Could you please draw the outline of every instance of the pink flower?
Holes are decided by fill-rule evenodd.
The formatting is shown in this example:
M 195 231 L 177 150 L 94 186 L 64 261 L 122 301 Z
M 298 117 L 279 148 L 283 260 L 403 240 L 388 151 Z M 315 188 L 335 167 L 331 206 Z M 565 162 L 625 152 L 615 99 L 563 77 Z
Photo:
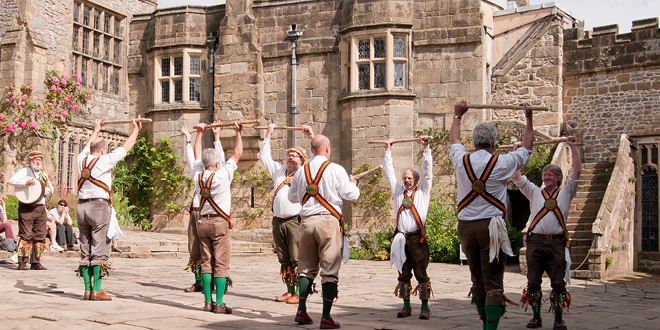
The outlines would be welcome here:
M 21 161 L 22 165 L 26 165 L 26 161 L 22 161 L 22 163 Z
M 9 123 L 4 129 L 5 132 L 10 133 L 14 132 L 13 124 L 11 123 Z M 11 162 L 14 163 L 15 161 L 16 160 L 12 158 Z
M 57 90 L 59 93 L 63 93 L 63 89 L 58 87 Z
M 26 127 L 27 123 L 26 121 L 20 121 L 19 123 L 19 127 L 22 128 Z
M 70 110 L 75 110 L 79 107 L 78 106 L 74 104 L 74 106 L 73 104 L 70 108 Z
M 27 100 L 28 97 L 27 94 L 24 94 L 22 98 L 23 100 Z
M 3 99 L 7 102 L 11 101 L 7 98 Z
M 67 114 L 68 114 L 66 110 L 62 109 L 61 111 L 61 115 L 63 116 L 67 116 Z
M 0 114 L 0 120 L 4 120 L 5 119 L 5 115 L 4 114 Z
M 49 110 L 48 113 L 50 116 L 53 116 L 54 112 L 51 110 Z
M 13 101 L 16 100 L 16 96 L 12 96 L 11 100 Z
M 64 97 L 63 100 L 64 102 L 68 102 L 70 99 L 68 97 Z
M 14 122 L 18 122 L 20 119 L 21 118 L 16 118 L 15 117 Z
M 55 118 L 54 121 L 57 122 L 58 122 L 58 118 Z
M 36 129 L 37 127 L 37 123 L 35 121 L 31 121 L 30 126 L 31 129 Z
M 10 159 L 11 163 L 15 163 L 16 161 L 16 159 L 14 158 L 12 158 Z
M 80 86 L 81 84 L 82 83 L 78 82 L 77 81 L 76 86 Z
M 50 91 L 56 91 L 56 89 L 55 85 L 52 85 L 50 89 Z
M 20 104 L 21 106 L 25 106 L 25 102 L 21 102 Z
M 39 109 L 38 108 L 37 113 L 39 116 L 43 115 L 43 113 L 41 109 Z
M 75 73 L 71 75 L 71 77 L 76 78 L 76 74 Z

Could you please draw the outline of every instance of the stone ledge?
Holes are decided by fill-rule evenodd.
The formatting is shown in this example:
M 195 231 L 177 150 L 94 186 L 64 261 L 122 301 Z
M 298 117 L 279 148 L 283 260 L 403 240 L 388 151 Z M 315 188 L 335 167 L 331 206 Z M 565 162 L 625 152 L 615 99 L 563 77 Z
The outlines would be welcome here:
M 354 92 L 350 94 L 347 93 L 339 96 L 338 103 L 342 103 L 355 100 L 368 99 L 384 98 L 397 99 L 412 99 L 416 98 L 416 94 L 414 92 L 407 90 L 396 90 L 386 91 L 364 91 Z
M 200 112 L 209 110 L 207 108 L 201 105 L 188 104 L 180 103 L 182 104 L 177 104 L 161 105 L 153 106 L 147 110 L 146 114 L 149 115 L 149 114 L 169 112 L 179 111 L 182 112 Z

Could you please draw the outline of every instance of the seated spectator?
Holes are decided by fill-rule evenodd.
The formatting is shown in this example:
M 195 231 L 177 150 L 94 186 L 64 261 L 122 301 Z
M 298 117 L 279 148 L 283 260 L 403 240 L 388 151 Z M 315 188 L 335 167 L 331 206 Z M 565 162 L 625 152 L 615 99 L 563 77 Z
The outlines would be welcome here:
M 57 205 L 57 207 L 50 210 L 49 213 L 49 217 L 56 227 L 56 239 L 57 243 L 54 244 L 57 246 L 66 246 L 68 250 L 72 250 L 76 242 L 76 240 L 73 234 L 72 221 L 69 215 L 69 211 L 68 204 L 66 200 L 60 200 Z
M 0 196 L 0 233 L 5 233 L 6 237 L 2 242 L 2 247 L 9 252 L 15 252 L 16 248 L 16 244 L 11 225 L 8 221 L 6 216 L 4 199 L 1 193 Z M 15 263 L 17 262 L 17 254 L 15 254 L 9 259 Z

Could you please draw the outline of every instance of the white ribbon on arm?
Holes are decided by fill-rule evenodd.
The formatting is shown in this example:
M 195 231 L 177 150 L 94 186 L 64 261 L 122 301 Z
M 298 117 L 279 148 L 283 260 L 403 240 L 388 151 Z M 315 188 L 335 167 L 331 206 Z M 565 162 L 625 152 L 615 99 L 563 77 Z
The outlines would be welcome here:
M 115 211 L 114 206 L 111 206 L 111 216 L 110 223 L 109 223 L 107 235 L 108 239 L 112 239 L 117 233 L 123 237 L 124 235 L 118 223 L 117 215 Z
M 390 253 L 390 261 L 392 266 L 393 264 L 400 274 L 402 272 L 402 268 L 405 262 L 407 257 L 405 253 L 405 244 L 406 240 L 404 235 L 399 232 L 395 236 L 392 241 Z
M 572 263 L 570 255 L 570 249 L 567 247 L 565 247 L 565 259 L 566 263 L 565 280 L 568 290 L 569 292 L 571 288 L 570 280 L 571 278 L 571 267 Z
M 343 239 L 342 256 L 343 263 L 346 264 L 349 260 L 349 247 L 347 237 L 346 235 L 343 235 Z
M 506 221 L 500 216 L 496 216 L 491 218 L 489 225 L 490 244 L 489 255 L 489 262 L 492 262 L 496 257 L 499 261 L 499 251 L 502 250 L 506 255 L 510 256 L 514 256 L 510 243 L 508 236 Z

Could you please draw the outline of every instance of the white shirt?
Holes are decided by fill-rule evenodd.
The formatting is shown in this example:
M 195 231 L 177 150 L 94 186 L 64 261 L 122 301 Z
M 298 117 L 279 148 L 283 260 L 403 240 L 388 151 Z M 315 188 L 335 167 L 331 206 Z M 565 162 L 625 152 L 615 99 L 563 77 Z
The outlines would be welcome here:
M 318 184 L 318 192 L 340 215 L 342 211 L 343 200 L 354 201 L 359 197 L 360 191 L 358 187 L 350 181 L 349 177 L 345 169 L 337 164 L 331 163 L 326 168 Z M 300 204 L 306 192 L 307 183 L 303 167 L 294 176 L 288 195 L 289 202 Z M 302 207 L 300 214 L 302 216 L 309 216 L 321 214 L 329 214 L 329 211 L 315 198 L 310 198 Z M 313 181 L 321 165 L 328 159 L 324 156 L 317 155 L 309 162 L 310 172 Z
M 10 179 L 8 183 L 13 186 L 25 186 L 26 182 L 33 178 L 39 178 L 39 171 L 35 171 L 30 167 L 25 167 L 17 171 Z M 45 196 L 52 195 L 53 189 L 52 185 L 50 181 L 46 176 L 47 179 L 44 196 L 33 204 L 41 205 L 45 204 Z
M 118 147 L 117 149 L 107 154 L 99 156 L 100 158 L 91 171 L 91 177 L 104 183 L 111 189 L 112 179 L 112 174 L 111 172 L 118 162 L 125 158 L 127 153 L 123 147 Z M 78 198 L 81 199 L 102 198 L 109 199 L 110 197 L 108 193 L 100 187 L 87 180 L 83 184 L 78 191 Z M 90 153 L 90 149 L 87 145 L 82 151 L 77 158 L 77 167 L 79 178 L 83 167 L 83 160 L 87 157 L 86 165 L 89 165 L 98 156 L 92 156 Z
M 428 209 L 433 176 L 432 169 L 433 161 L 432 154 L 430 149 L 425 149 L 423 153 L 422 166 L 419 185 L 415 194 L 414 205 L 420 217 L 423 226 L 425 225 Z M 406 190 L 397 180 L 393 165 L 393 161 L 390 150 L 386 150 L 384 155 L 383 168 L 384 176 L 390 187 L 393 199 L 395 216 L 403 202 L 405 191 L 408 197 L 412 194 L 412 190 L 406 192 Z M 410 208 L 404 208 L 399 217 L 397 231 L 404 233 L 413 232 L 421 229 L 417 223 Z
M 260 150 L 258 154 L 258 157 L 263 164 L 270 177 L 271 177 L 274 183 L 273 193 L 284 180 L 287 174 L 287 169 L 285 165 L 275 162 L 271 156 L 271 150 L 270 139 L 266 137 L 260 144 Z M 295 216 L 299 214 L 302 207 L 299 203 L 291 203 L 288 198 L 289 186 L 285 184 L 278 192 L 273 201 L 273 216 L 281 218 L 287 218 Z
M 188 164 L 191 175 L 191 178 L 195 179 L 194 178 L 197 173 L 194 172 L 196 167 L 203 170 L 203 166 L 201 160 L 195 160 L 193 148 L 190 143 L 186 143 L 186 147 L 184 150 L 184 154 Z M 220 141 L 214 141 L 214 148 L 219 152 L 221 156 L 220 162 L 223 166 L 225 163 L 225 156 L 224 151 L 222 145 Z M 194 193 L 192 201 L 192 207 L 199 207 L 199 195 Z
M 521 180 L 515 183 L 523 194 L 527 197 L 530 202 L 530 216 L 525 228 L 528 228 L 538 212 L 544 207 L 545 199 L 542 193 L 542 188 L 537 187 L 536 185 L 528 180 L 524 175 Z M 569 176 L 565 186 L 560 191 L 556 200 L 565 222 L 567 221 L 571 202 L 576 194 L 580 180 L 574 180 Z M 555 213 L 549 212 L 539 220 L 531 233 L 552 235 L 564 233 Z M 553 190 L 550 195 L 555 192 Z
M 213 200 L 226 215 L 230 216 L 231 208 L 231 192 L 230 187 L 234 172 L 237 168 L 237 166 L 233 159 L 230 159 L 216 171 L 211 184 L 210 192 Z M 217 214 L 211 205 L 210 202 L 205 202 L 201 210 L 201 215 Z M 194 174 L 193 181 L 197 195 L 200 194 L 199 176 Z M 206 182 L 213 171 L 203 170 L 202 180 L 205 185 Z M 195 167 L 195 173 L 200 173 L 201 161 L 198 166 Z
M 489 177 L 486 183 L 486 191 L 506 205 L 507 187 L 507 181 L 514 173 L 525 165 L 529 159 L 529 151 L 523 147 L 504 155 L 499 155 L 498 160 Z M 463 163 L 463 156 L 468 153 L 464 146 L 460 144 L 448 144 L 451 148 L 450 157 L 455 169 L 457 184 L 457 194 L 459 204 L 472 190 L 472 184 L 469 179 Z M 477 196 L 472 202 L 458 213 L 458 219 L 466 221 L 483 219 L 498 216 L 502 216 L 502 211 L 497 208 L 488 202 L 482 196 Z M 482 149 L 470 154 L 469 158 L 476 177 L 480 178 L 492 154 L 487 151 Z

